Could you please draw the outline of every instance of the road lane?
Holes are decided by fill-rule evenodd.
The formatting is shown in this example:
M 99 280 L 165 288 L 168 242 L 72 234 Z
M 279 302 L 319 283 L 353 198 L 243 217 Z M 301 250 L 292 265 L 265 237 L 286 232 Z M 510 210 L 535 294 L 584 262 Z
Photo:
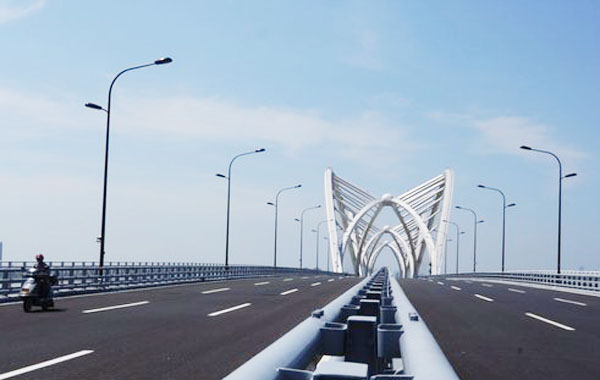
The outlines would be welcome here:
M 483 287 L 478 282 L 455 281 L 450 278 L 443 279 L 462 288 L 460 292 L 425 281 L 402 280 L 401 284 L 408 297 L 429 327 L 461 379 L 568 379 L 600 379 L 600 363 L 595 347 L 600 346 L 600 311 L 594 308 L 600 299 L 587 296 L 589 306 L 585 307 L 557 302 L 553 299 L 559 293 L 527 288 L 526 293 L 516 293 L 508 290 L 509 286 L 495 283 L 493 287 Z M 559 328 L 525 313 L 532 314 L 575 330 Z M 474 294 L 484 295 L 495 302 L 481 302 Z M 582 303 L 581 296 L 573 297 L 569 298 Z M 510 289 L 519 288 L 511 284 Z
M 289 283 L 280 278 L 267 284 L 255 287 L 256 279 L 222 282 L 231 290 L 207 296 L 201 292 L 217 288 L 214 283 L 198 284 L 136 292 L 58 300 L 56 312 L 23 314 L 19 304 L 0 308 L 0 341 L 12 343 L 0 345 L 0 374 L 30 365 L 32 356 L 59 357 L 66 352 L 76 352 L 83 347 L 95 350 L 92 360 L 73 361 L 60 366 L 41 369 L 33 373 L 21 375 L 18 379 L 78 379 L 85 378 L 102 379 L 129 378 L 184 379 L 220 379 L 308 316 L 314 310 L 324 305 L 355 284 L 360 279 L 350 278 L 317 287 L 311 287 L 309 282 L 297 282 L 298 291 L 287 297 L 281 297 L 280 293 L 289 289 Z M 133 303 L 141 299 L 150 301 L 147 305 L 94 314 L 81 314 L 82 310 L 92 309 L 100 306 Z M 207 317 L 211 313 L 251 302 L 251 306 L 213 317 Z

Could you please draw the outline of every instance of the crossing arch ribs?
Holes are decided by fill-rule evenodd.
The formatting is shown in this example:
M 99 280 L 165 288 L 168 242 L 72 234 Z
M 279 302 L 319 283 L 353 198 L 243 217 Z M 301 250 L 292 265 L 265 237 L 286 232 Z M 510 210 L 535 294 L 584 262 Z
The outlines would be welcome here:
M 397 196 L 385 194 L 377 198 L 355 185 L 337 176 L 330 167 L 324 174 L 325 198 L 325 207 L 330 248 L 329 253 L 334 272 L 343 272 L 344 256 L 349 255 L 356 275 L 365 275 L 372 272 L 379 253 L 386 247 L 392 250 L 398 264 L 400 274 L 405 277 L 412 277 L 419 273 L 423 259 L 431 264 L 431 274 L 440 274 L 444 264 L 444 252 L 448 227 L 448 223 L 442 221 L 450 219 L 454 182 L 454 172 L 450 169 L 446 169 L 439 175 Z M 381 211 L 386 208 L 391 208 L 398 219 L 395 225 L 387 225 L 380 227 L 377 222 Z M 382 241 L 383 234 L 390 237 L 389 241 Z

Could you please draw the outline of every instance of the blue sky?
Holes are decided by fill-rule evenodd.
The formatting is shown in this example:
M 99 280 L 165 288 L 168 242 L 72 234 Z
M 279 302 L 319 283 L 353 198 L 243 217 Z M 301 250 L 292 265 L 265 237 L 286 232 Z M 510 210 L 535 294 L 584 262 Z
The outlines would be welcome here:
M 366 1 L 226 1 L 212 2 L 116 1 L 0 0 L 0 44 L 3 48 L 0 83 L 0 216 L 0 238 L 4 243 L 4 260 L 25 260 L 39 251 L 56 260 L 95 260 L 98 254 L 105 114 L 82 107 L 87 101 L 105 105 L 109 82 L 122 69 L 169 55 L 174 63 L 124 74 L 115 85 L 112 121 L 106 260 L 191 261 L 222 262 L 224 252 L 226 183 L 215 176 L 238 153 L 265 146 L 267 153 L 242 158 L 234 164 L 232 191 L 231 257 L 233 263 L 271 264 L 272 260 L 273 210 L 266 205 L 280 188 L 302 182 L 303 188 L 281 197 L 279 264 L 297 264 L 298 226 L 293 220 L 306 207 L 323 202 L 322 175 L 329 165 L 341 176 L 377 195 L 389 192 L 398 194 L 452 167 L 456 174 L 455 203 L 476 209 L 485 223 L 479 226 L 479 268 L 497 271 L 500 262 L 501 200 L 498 194 L 475 188 L 478 183 L 501 188 L 518 207 L 507 210 L 507 269 L 554 269 L 556 257 L 557 168 L 551 157 L 518 150 L 524 144 L 553 151 L 561 157 L 565 172 L 577 172 L 579 176 L 565 180 L 563 198 L 563 268 L 596 270 L 600 267 L 600 244 L 594 233 L 600 208 L 598 171 L 600 70 L 600 5 L 593 1 L 456 1 L 452 2 Z M 452 218 L 467 232 L 461 240 L 461 269 L 470 268 L 472 229 L 471 214 L 455 211 Z M 306 265 L 314 264 L 314 235 L 305 235 Z M 307 231 L 324 218 L 323 212 L 307 214 Z M 448 249 L 454 264 L 454 241 Z

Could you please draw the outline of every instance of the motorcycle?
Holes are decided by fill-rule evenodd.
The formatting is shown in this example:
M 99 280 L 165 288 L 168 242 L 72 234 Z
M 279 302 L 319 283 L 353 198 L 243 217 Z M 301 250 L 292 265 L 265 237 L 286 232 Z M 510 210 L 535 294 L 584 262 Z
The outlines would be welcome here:
M 23 309 L 26 313 L 30 312 L 33 306 L 39 306 L 45 311 L 46 311 L 54 307 L 53 293 L 52 286 L 57 284 L 58 280 L 57 276 L 50 275 L 49 271 L 39 270 L 35 268 L 29 268 L 24 275 L 26 278 L 22 285 L 19 295 L 23 302 Z

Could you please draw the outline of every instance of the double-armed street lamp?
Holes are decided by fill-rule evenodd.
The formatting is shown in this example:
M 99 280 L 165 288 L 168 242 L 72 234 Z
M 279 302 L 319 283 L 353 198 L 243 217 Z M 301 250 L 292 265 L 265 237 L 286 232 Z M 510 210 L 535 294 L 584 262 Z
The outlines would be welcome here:
M 277 243 L 278 221 L 278 205 L 279 197 L 282 192 L 299 188 L 303 185 L 299 184 L 298 185 L 289 187 L 283 188 L 278 191 L 276 195 L 275 203 L 269 202 L 267 202 L 267 204 L 275 207 L 275 215 L 274 240 L 274 263 L 273 267 L 276 268 L 277 266 Z
M 505 231 L 506 209 L 517 205 L 514 203 L 506 204 L 506 198 L 504 193 L 500 189 L 479 184 L 478 187 L 479 188 L 495 191 L 501 194 L 503 202 L 503 209 L 502 232 L 502 245 L 501 270 L 503 274 L 505 270 Z
M 474 274 L 476 271 L 476 257 L 477 237 L 477 225 L 484 222 L 484 220 L 478 220 L 476 212 L 472 209 L 460 206 L 454 206 L 458 209 L 470 212 L 474 217 L 474 228 L 473 249 L 473 270 Z
M 229 241 L 230 219 L 230 205 L 231 183 L 231 170 L 233 162 L 238 158 L 242 156 L 265 152 L 265 148 L 261 148 L 253 151 L 242 153 L 237 155 L 233 157 L 229 164 L 228 168 L 228 172 L 227 176 L 220 173 L 216 174 L 217 177 L 225 178 L 228 182 L 227 191 L 227 205 L 226 228 L 226 236 L 225 259 L 225 267 L 228 268 L 229 248 Z
M 557 155 L 549 151 L 537 149 L 532 148 L 528 146 L 521 146 L 520 149 L 541 153 L 548 154 L 554 157 L 558 163 L 559 169 L 559 179 L 558 202 L 558 221 L 557 258 L 557 273 L 560 274 L 561 272 L 561 228 L 562 188 L 562 180 L 565 178 L 575 177 L 578 173 L 570 173 L 563 176 L 562 171 L 562 164 L 560 160 Z
M 94 103 L 86 103 L 85 106 L 92 109 L 105 111 L 107 115 L 106 130 L 105 152 L 104 169 L 103 196 L 101 230 L 101 235 L 98 239 L 100 243 L 99 275 L 102 275 L 102 270 L 104 262 L 105 248 L 105 232 L 107 189 L 108 167 L 109 140 L 110 132 L 111 101 L 112 89 L 117 79 L 126 72 L 151 66 L 167 64 L 172 62 L 172 58 L 166 57 L 153 61 L 155 62 L 128 68 L 120 72 L 115 76 L 110 85 L 108 95 L 108 101 L 106 109 Z
M 301 216 L 300 219 L 296 218 L 294 219 L 299 222 L 300 222 L 300 249 L 299 264 L 299 268 L 302 269 L 303 261 L 303 227 L 304 213 L 310 210 L 317 209 L 321 207 L 321 205 L 316 205 L 318 206 L 309 207 L 305 209 L 301 212 Z
M 460 228 L 458 224 L 454 222 L 446 220 L 443 220 L 443 222 L 448 223 L 452 225 L 456 228 L 456 274 L 458 274 L 459 270 L 459 247 L 460 235 L 465 234 L 465 232 L 461 231 L 460 232 Z

